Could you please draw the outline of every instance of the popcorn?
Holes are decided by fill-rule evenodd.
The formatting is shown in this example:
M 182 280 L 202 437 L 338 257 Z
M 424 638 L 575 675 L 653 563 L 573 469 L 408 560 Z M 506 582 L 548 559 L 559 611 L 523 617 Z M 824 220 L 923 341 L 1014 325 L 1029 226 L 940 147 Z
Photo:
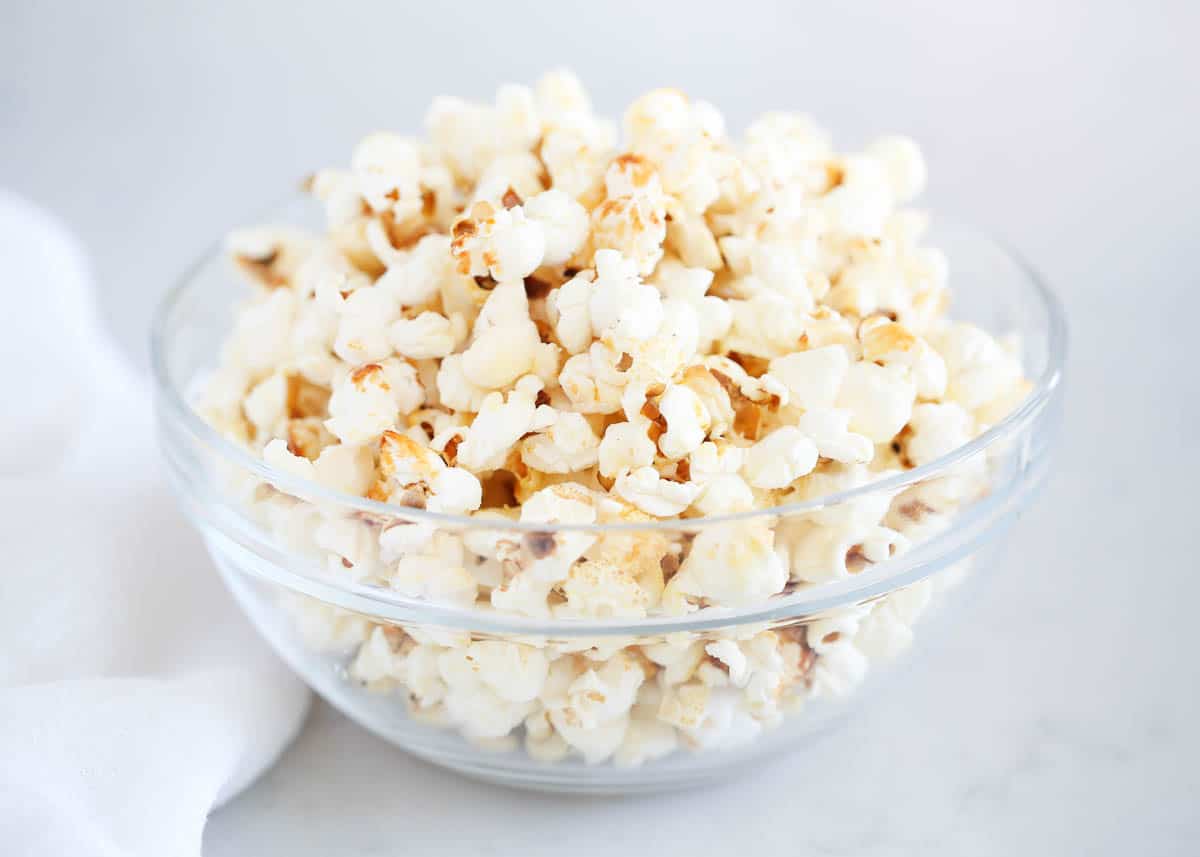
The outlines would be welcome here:
M 850 413 L 849 428 L 876 443 L 886 443 L 902 429 L 910 417 L 916 394 L 915 384 L 903 371 L 863 361 L 850 365 L 839 392 L 838 406 Z
M 463 354 L 452 354 L 444 358 L 439 365 L 436 380 L 437 392 L 442 404 L 457 411 L 470 413 L 479 411 L 485 398 L 489 394 L 489 390 L 475 385 L 467 377 L 463 366 L 464 358 Z
M 458 460 L 462 466 L 474 471 L 491 470 L 502 466 L 510 450 L 526 433 L 549 427 L 555 418 L 553 410 L 546 405 L 536 405 L 536 395 L 541 389 L 541 383 L 535 376 L 529 375 L 524 377 L 506 397 L 499 393 L 489 394 L 481 403 L 479 411 L 458 447 Z
M 429 304 L 438 295 L 444 281 L 453 275 L 450 237 L 443 235 L 429 235 L 420 239 L 407 254 L 394 265 L 390 265 L 375 283 L 375 288 L 391 294 L 398 304 L 406 306 L 421 306 Z
M 420 154 L 417 142 L 391 133 L 379 132 L 367 136 L 355 147 L 351 160 L 358 192 L 371 208 L 378 212 L 392 210 L 401 221 L 420 211 L 422 205 L 420 185 Z
M 640 618 L 645 616 L 650 602 L 650 596 L 641 586 L 628 568 L 606 561 L 589 559 L 575 564 L 560 588 L 567 603 L 556 611 L 556 615 L 577 617 L 586 616 L 597 618 Z
M 662 393 L 656 408 L 667 426 L 658 439 L 658 447 L 669 460 L 683 458 L 696 450 L 704 442 L 711 419 L 700 397 L 687 386 L 672 384 Z
M 244 306 L 237 316 L 234 329 L 223 349 L 222 359 L 225 364 L 238 366 L 248 374 L 258 375 L 271 371 L 286 361 L 290 355 L 289 331 L 295 312 L 295 299 L 290 291 L 275 288 L 266 295 Z
M 941 404 L 920 404 L 914 407 L 908 426 L 908 433 L 903 443 L 904 452 L 913 466 L 921 466 L 938 458 L 969 442 L 973 436 L 974 422 L 969 413 L 956 403 Z
M 597 464 L 601 442 L 584 415 L 569 411 L 555 411 L 551 422 L 541 431 L 525 439 L 522 444 L 521 455 L 526 465 L 546 473 L 569 473 L 587 470 Z
M 849 359 L 845 349 L 836 345 L 795 352 L 773 358 L 769 364 L 769 372 L 789 389 L 789 402 L 807 411 L 833 407 L 849 369 Z
M 454 604 L 465 607 L 473 605 L 477 596 L 477 584 L 466 567 L 466 558 L 461 541 L 454 534 L 443 531 L 433 532 L 428 540 L 418 548 L 410 544 L 399 545 L 392 537 L 399 532 L 415 528 L 420 525 L 391 527 L 381 534 L 381 546 L 386 553 L 400 553 L 388 577 L 390 588 L 404 595 L 424 600 Z
M 645 276 L 652 272 L 663 254 L 663 244 L 666 238 L 666 210 L 652 203 L 647 197 L 640 195 L 624 195 L 605 200 L 592 214 L 592 240 L 596 247 L 610 249 L 633 261 L 637 272 Z
M 455 223 L 452 229 L 451 253 L 455 260 L 455 268 L 458 273 L 474 277 L 489 276 L 498 281 L 514 280 L 528 276 L 541 265 L 545 255 L 546 239 L 543 229 L 539 222 L 527 219 L 520 204 L 510 208 L 499 207 L 486 201 L 479 201 L 474 204 L 466 217 Z
M 692 503 L 692 510 L 700 515 L 711 516 L 733 514 L 752 510 L 756 503 L 754 492 L 739 472 L 743 466 L 744 448 L 706 442 L 689 458 L 688 471 L 692 482 L 702 486 L 701 495 Z
M 439 673 L 447 688 L 444 703 L 450 717 L 468 738 L 499 738 L 507 735 L 535 710 L 536 704 L 531 700 L 510 700 L 498 693 L 494 685 L 486 681 L 484 670 L 476 668 L 469 646 L 466 650 L 448 649 L 440 653 L 438 660 Z
M 411 319 L 405 318 L 393 322 L 388 330 L 388 337 L 395 352 L 404 357 L 414 359 L 441 358 L 453 353 L 466 336 L 465 319 L 456 313 L 451 319 L 435 312 L 425 311 Z
M 538 369 L 548 355 L 557 367 L 554 347 L 541 344 L 538 331 L 528 314 L 528 303 L 521 284 L 514 282 L 497 285 L 483 306 L 475 324 L 475 339 L 462 354 L 462 372 L 468 382 L 477 387 L 487 389 L 498 389 L 512 384 L 519 378 Z
M 288 419 L 287 406 L 288 377 L 283 373 L 275 372 L 253 387 L 246 395 L 241 406 L 246 418 L 255 426 L 256 434 L 268 437 L 277 437 L 283 433 Z
M 399 415 L 416 409 L 424 401 L 424 391 L 411 365 L 392 359 L 371 363 L 356 368 L 335 384 L 328 406 L 330 417 L 325 423 L 326 427 L 343 442 L 349 444 L 362 444 L 378 436 L 385 430 L 395 426 Z
M 1020 383 L 1021 373 L 1019 362 L 1001 347 L 996 340 L 984 331 L 969 323 L 947 324 L 942 330 L 935 332 L 932 342 L 945 361 L 948 374 L 946 397 L 970 411 L 974 411 L 1003 396 Z
M 551 292 L 546 301 L 547 308 L 557 339 L 570 354 L 578 354 L 586 350 L 592 342 L 592 335 L 589 305 L 592 291 L 591 285 L 595 278 L 594 272 L 589 270 L 580 273 L 557 289 Z
M 656 448 L 648 433 L 650 426 L 648 420 L 642 419 L 635 422 L 615 422 L 607 428 L 598 448 L 598 472 L 608 479 L 613 479 L 622 474 L 652 464 L 655 456 Z
M 658 330 L 663 318 L 661 295 L 653 286 L 641 284 L 636 265 L 613 250 L 597 250 L 596 255 L 596 277 L 589 297 L 588 308 L 593 334 L 598 339 L 610 342 L 619 347 L 628 343 L 646 340 Z
M 615 413 L 621 409 L 621 396 L 627 380 L 627 368 L 621 368 L 626 361 L 626 354 L 600 342 L 593 342 L 586 353 L 574 355 L 566 361 L 558 377 L 558 383 L 576 411 L 585 414 L 600 414 Z M 631 357 L 627 362 L 632 366 Z
M 749 484 L 756 488 L 767 489 L 785 488 L 797 479 L 812 471 L 818 460 L 818 449 L 815 443 L 798 428 L 791 426 L 782 426 L 759 441 L 747 451 L 743 471 Z
M 620 140 L 614 123 L 595 116 L 579 80 L 559 70 L 532 87 L 503 85 L 490 105 L 439 97 L 427 113 L 428 143 L 381 130 L 361 140 L 345 169 L 320 170 L 310 184 L 329 222 L 325 237 L 277 227 L 238 232 L 228 244 L 237 266 L 255 285 L 196 403 L 205 420 L 261 459 L 296 490 L 286 494 L 254 477 L 230 480 L 258 523 L 286 550 L 311 555 L 333 577 L 455 607 L 560 621 L 619 622 L 760 606 L 778 594 L 857 576 L 950 526 L 957 511 L 986 492 L 994 470 L 984 453 L 901 489 L 829 498 L 932 462 L 961 447 L 1013 409 L 1027 392 L 1017 345 L 948 318 L 948 264 L 940 250 L 922 245 L 927 218 L 906 206 L 925 186 L 925 164 L 913 141 L 890 135 L 855 153 L 840 153 L 808 116 L 772 112 L 752 122 L 740 144 L 729 139 L 717 109 L 674 90 L 653 90 L 628 107 Z M 300 633 L 341 660 L 349 677 L 372 692 L 397 694 L 412 719 L 454 729 L 483 749 L 519 747 L 536 760 L 645 765 L 675 752 L 731 747 L 753 738 L 810 699 L 846 695 L 873 665 L 903 651 L 938 585 L 922 581 L 892 593 L 776 627 L 705 621 L 688 633 L 489 637 L 445 625 L 387 627 L 304 598 L 287 602 Z M 395 514 L 341 510 L 319 488 L 390 504 Z M 795 502 L 800 511 L 750 513 Z
M 700 601 L 719 606 L 736 606 L 755 603 L 781 591 L 788 580 L 788 572 L 773 549 L 774 534 L 764 521 L 751 521 L 745 523 L 716 525 L 706 528 L 697 535 L 690 551 L 664 593 L 664 604 L 678 610 L 690 602 Z
M 874 455 L 874 447 L 870 438 L 849 430 L 851 415 L 848 411 L 831 408 L 815 408 L 805 412 L 798 420 L 797 428 L 813 441 L 822 457 L 845 463 L 863 463 L 871 461 Z
M 336 355 L 346 363 L 354 365 L 382 361 L 394 352 L 388 334 L 388 326 L 398 313 L 399 307 L 393 296 L 387 291 L 371 287 L 356 289 L 340 305 L 338 327 L 333 349 Z
M 490 163 L 479 178 L 473 196 L 473 201 L 486 201 L 506 207 L 513 204 L 520 205 L 522 200 L 542 193 L 544 168 L 536 156 L 528 152 L 513 152 L 498 157 Z
M 713 281 L 712 272 L 703 268 L 687 267 L 674 259 L 664 259 L 657 269 L 653 281 L 666 298 L 683 302 L 692 308 L 697 322 L 697 337 L 695 351 L 708 352 L 715 342 L 725 336 L 732 322 L 732 313 L 725 300 L 707 294 Z
M 560 188 L 580 202 L 596 202 L 602 193 L 603 176 L 616 144 L 616 127 L 610 122 L 593 117 L 585 108 L 559 112 L 549 118 L 539 150 L 539 154 L 549 173 L 553 187 Z
M 621 473 L 617 478 L 613 491 L 623 499 L 648 514 L 658 517 L 672 517 L 680 514 L 697 498 L 701 489 L 697 486 L 664 479 L 652 466 Z
M 944 359 L 924 340 L 916 336 L 898 323 L 889 321 L 881 316 L 875 316 L 863 321 L 859 330 L 859 337 L 862 344 L 862 359 L 884 366 L 901 366 L 909 369 L 918 397 L 926 400 L 939 399 L 944 395 L 947 383 L 947 371 Z
M 534 196 L 527 201 L 524 207 L 526 216 L 541 227 L 545 241 L 543 263 L 551 266 L 566 263 L 582 248 L 588 237 L 588 214 L 586 209 L 562 190 L 552 189 Z

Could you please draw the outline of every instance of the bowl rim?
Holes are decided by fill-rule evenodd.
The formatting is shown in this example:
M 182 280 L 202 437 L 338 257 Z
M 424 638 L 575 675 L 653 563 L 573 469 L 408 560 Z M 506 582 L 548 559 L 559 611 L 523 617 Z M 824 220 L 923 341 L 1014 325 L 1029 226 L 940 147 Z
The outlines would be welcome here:
M 588 533 L 688 531 L 697 532 L 707 528 L 787 516 L 833 506 L 871 494 L 895 492 L 935 476 L 1007 439 L 1044 408 L 1061 384 L 1068 346 L 1068 333 L 1063 304 L 1035 267 L 1008 244 L 973 227 L 951 219 L 940 219 L 941 225 L 967 231 L 974 238 L 988 243 L 1016 266 L 1033 288 L 1047 321 L 1045 365 L 1022 402 L 1001 420 L 965 444 L 923 465 L 848 489 L 797 502 L 721 515 L 596 524 L 545 523 L 442 513 L 396 505 L 331 489 L 314 481 L 279 470 L 226 437 L 206 422 L 188 403 L 185 392 L 172 381 L 166 360 L 166 328 L 177 306 L 201 272 L 222 256 L 223 243 L 215 243 L 184 269 L 160 301 L 153 316 L 150 333 L 150 362 L 155 400 L 160 412 L 185 431 L 191 439 L 209 448 L 221 458 L 292 495 L 368 515 L 465 530 L 502 528 L 516 532 L 579 532 Z

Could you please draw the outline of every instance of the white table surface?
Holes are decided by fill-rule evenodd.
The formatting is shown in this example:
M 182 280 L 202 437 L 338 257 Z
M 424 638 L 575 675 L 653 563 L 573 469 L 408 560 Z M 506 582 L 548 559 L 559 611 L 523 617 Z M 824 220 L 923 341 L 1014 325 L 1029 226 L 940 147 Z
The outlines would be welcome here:
M 138 360 L 154 295 L 222 230 L 315 166 L 343 158 L 355 137 L 377 125 L 412 130 L 432 90 L 482 95 L 501 79 L 528 79 L 556 63 L 575 65 L 610 111 L 651 82 L 675 83 L 724 105 L 734 128 L 762 108 L 807 108 L 853 142 L 874 131 L 906 130 L 924 143 L 932 171 L 928 204 L 995 229 L 1033 258 L 1064 296 L 1073 332 L 1064 446 L 1047 489 L 1015 531 L 1001 567 L 967 590 L 955 634 L 913 664 L 904 681 L 836 734 L 718 789 L 624 800 L 549 798 L 475 784 L 417 762 L 317 704 L 301 737 L 271 772 L 211 818 L 204 845 L 208 855 L 559 854 L 658 854 L 1193 854 L 1200 850 L 1200 677 L 1193 610 L 1200 593 L 1196 507 L 1200 298 L 1196 89 L 1200 68 L 1188 43 L 1200 18 L 1189 4 L 1155 4 L 1151 12 L 1107 3 L 891 4 L 848 10 L 747 2 L 709 7 L 690 3 L 608 5 L 522 18 L 517 5 L 456 6 L 451 16 L 371 3 L 323 20 L 308 3 L 253 4 L 9 4 L 0 13 L 0 181 L 61 213 L 91 250 L 112 329 Z

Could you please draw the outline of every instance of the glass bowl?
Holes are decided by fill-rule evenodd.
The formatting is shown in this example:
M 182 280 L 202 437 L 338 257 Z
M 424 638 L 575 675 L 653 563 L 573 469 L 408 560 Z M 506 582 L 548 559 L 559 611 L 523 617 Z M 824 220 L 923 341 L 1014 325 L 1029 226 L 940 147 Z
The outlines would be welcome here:
M 757 759 L 798 745 L 830 727 L 890 673 L 903 654 L 934 644 L 950 590 L 971 570 L 987 564 L 1007 526 L 1021 514 L 1046 474 L 1057 429 L 1067 331 L 1058 301 L 1025 263 L 993 241 L 966 227 L 941 223 L 929 237 L 952 261 L 955 317 L 1016 338 L 1031 390 L 1019 405 L 982 435 L 932 463 L 805 502 L 725 517 L 605 525 L 528 523 L 452 516 L 341 494 L 274 469 L 206 424 L 189 405 L 190 393 L 215 360 L 244 286 L 220 252 L 206 254 L 168 294 L 153 324 L 152 355 L 161 441 L 174 488 L 236 600 L 280 656 L 325 699 L 363 726 L 419 757 L 474 777 L 514 786 L 559 791 L 625 793 L 685 786 L 726 777 Z M 649 615 L 637 609 L 636 587 L 680 592 L 727 583 L 738 606 Z M 514 567 L 542 601 L 553 584 L 557 608 L 547 616 L 529 616 L 472 604 L 471 594 L 502 586 L 515 607 L 531 594 L 507 583 Z M 611 615 L 572 616 L 570 587 L 612 594 Z M 787 585 L 775 596 L 761 598 L 800 564 L 827 582 Z M 275 222 L 301 222 L 309 216 L 299 199 L 276 215 Z M 879 545 L 880 521 L 904 537 Z

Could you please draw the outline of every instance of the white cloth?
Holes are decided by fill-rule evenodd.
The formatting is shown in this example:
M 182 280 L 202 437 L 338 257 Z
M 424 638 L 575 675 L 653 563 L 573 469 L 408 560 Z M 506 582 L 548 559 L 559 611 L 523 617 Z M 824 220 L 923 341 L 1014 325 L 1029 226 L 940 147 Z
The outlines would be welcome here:
M 240 614 L 170 496 L 160 467 L 148 390 L 101 332 L 82 252 L 59 225 L 30 204 L 0 191 L 0 249 L 7 309 L 0 316 L 0 393 L 4 398 L 0 435 L 0 544 L 6 564 L 0 574 L 0 854 L 91 857 L 199 855 L 205 816 L 269 766 L 299 729 L 307 707 L 308 691 L 261 642 Z

